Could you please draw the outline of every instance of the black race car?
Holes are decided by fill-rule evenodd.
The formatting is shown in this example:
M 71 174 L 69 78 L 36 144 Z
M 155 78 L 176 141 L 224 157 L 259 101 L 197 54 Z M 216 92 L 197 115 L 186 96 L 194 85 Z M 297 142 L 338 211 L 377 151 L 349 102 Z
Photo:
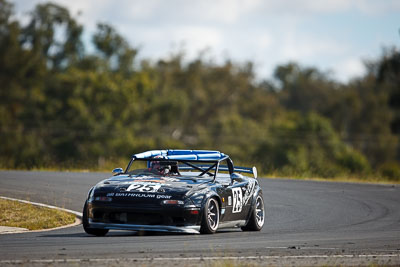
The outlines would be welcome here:
M 225 154 L 217 151 L 195 150 L 154 150 L 133 155 L 126 169 L 118 168 L 113 170 L 114 176 L 100 182 L 90 189 L 83 211 L 83 227 L 86 233 L 98 236 L 104 236 L 110 229 L 145 231 L 161 231 L 211 234 L 222 228 L 230 228 L 239 227 L 245 231 L 260 231 L 264 224 L 265 215 L 262 191 L 257 180 L 257 173 L 256 168 L 234 167 L 232 160 Z M 244 176 L 239 173 L 252 173 L 255 178 Z M 133 165 L 140 165 L 134 169 Z

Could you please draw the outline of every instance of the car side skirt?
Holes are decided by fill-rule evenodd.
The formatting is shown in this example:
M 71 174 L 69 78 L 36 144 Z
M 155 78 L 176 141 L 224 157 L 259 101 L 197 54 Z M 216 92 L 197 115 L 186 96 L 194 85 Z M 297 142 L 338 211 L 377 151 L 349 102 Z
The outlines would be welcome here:
M 218 229 L 228 228 L 232 228 L 241 227 L 246 225 L 246 220 L 234 220 L 236 221 L 220 222 L 220 223 L 218 227 Z

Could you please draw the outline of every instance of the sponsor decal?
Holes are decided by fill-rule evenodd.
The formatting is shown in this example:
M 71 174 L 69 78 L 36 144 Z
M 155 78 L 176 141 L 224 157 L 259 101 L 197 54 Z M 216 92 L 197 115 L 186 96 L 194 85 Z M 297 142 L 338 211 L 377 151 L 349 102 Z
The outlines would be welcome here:
M 160 179 L 171 182 L 180 181 L 180 179 L 169 177 L 164 177 Z
M 232 213 L 239 213 L 242 211 L 243 201 L 242 189 L 239 187 L 237 188 L 232 188 L 232 189 L 233 204 Z
M 166 177 L 157 178 L 146 176 L 142 176 L 140 177 L 135 177 L 133 181 L 131 182 L 139 182 L 137 183 L 147 182 L 160 183 L 173 182 L 180 181 L 180 180 L 176 178 Z
M 114 197 L 129 197 L 146 198 L 155 198 L 156 196 L 155 194 L 139 193 L 131 193 L 123 192 L 122 192 L 115 193 Z
M 147 192 L 157 192 L 157 191 L 161 186 L 161 184 L 157 183 L 133 183 L 128 187 L 126 191 L 131 192 L 129 191 Z
M 255 186 L 255 181 L 250 180 L 248 186 L 245 188 L 243 188 L 244 194 L 243 198 L 243 202 L 244 204 L 242 205 L 247 205 L 247 204 L 253 193 Z
M 118 192 L 116 193 L 109 193 L 108 192 L 107 197 L 129 197 L 144 198 L 148 198 L 165 199 L 170 199 L 173 197 L 170 195 L 160 195 L 144 193 Z
M 169 199 L 173 196 L 168 195 L 157 195 L 157 199 Z

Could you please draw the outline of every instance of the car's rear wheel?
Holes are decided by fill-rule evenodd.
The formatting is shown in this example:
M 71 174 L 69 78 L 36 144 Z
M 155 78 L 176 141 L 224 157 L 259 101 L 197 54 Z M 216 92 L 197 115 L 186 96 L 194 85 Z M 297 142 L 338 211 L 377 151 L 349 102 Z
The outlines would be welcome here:
M 218 228 L 220 215 L 219 210 L 219 206 L 218 201 L 214 198 L 209 198 L 207 201 L 205 207 L 204 205 L 202 220 L 200 231 L 203 234 L 212 234 L 216 232 Z
M 86 201 L 83 210 L 82 223 L 84 230 L 87 234 L 98 236 L 104 236 L 107 234 L 109 230 L 107 229 L 103 229 L 89 228 L 88 215 L 87 217 L 88 212 L 87 207 L 87 203 Z
M 264 224 L 265 220 L 265 210 L 264 203 L 262 195 L 259 194 L 256 199 L 252 212 L 251 212 L 249 220 L 246 226 L 242 227 L 243 232 L 244 231 L 260 231 L 262 228 Z

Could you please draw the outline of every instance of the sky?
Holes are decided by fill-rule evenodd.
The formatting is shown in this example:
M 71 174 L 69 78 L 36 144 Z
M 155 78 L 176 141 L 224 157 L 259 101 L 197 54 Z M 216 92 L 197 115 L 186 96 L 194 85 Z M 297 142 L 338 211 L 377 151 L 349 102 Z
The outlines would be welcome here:
M 53 2 L 68 8 L 72 14 L 85 28 L 84 41 L 89 44 L 97 23 L 104 22 L 113 26 L 122 36 L 128 40 L 131 46 L 139 48 L 139 57 L 154 60 L 168 57 L 173 53 L 184 51 L 187 60 L 192 60 L 201 54 L 217 63 L 223 62 L 228 59 L 241 63 L 253 61 L 258 79 L 270 79 L 277 65 L 295 61 L 305 67 L 315 67 L 324 72 L 330 73 L 331 77 L 340 81 L 345 82 L 365 74 L 364 61 L 377 59 L 381 55 L 384 48 L 400 47 L 400 0 L 224 0 L 53 0 Z M 28 12 L 33 10 L 35 4 L 47 2 L 39 0 L 12 0 L 17 17 L 26 22 L 28 18 Z

